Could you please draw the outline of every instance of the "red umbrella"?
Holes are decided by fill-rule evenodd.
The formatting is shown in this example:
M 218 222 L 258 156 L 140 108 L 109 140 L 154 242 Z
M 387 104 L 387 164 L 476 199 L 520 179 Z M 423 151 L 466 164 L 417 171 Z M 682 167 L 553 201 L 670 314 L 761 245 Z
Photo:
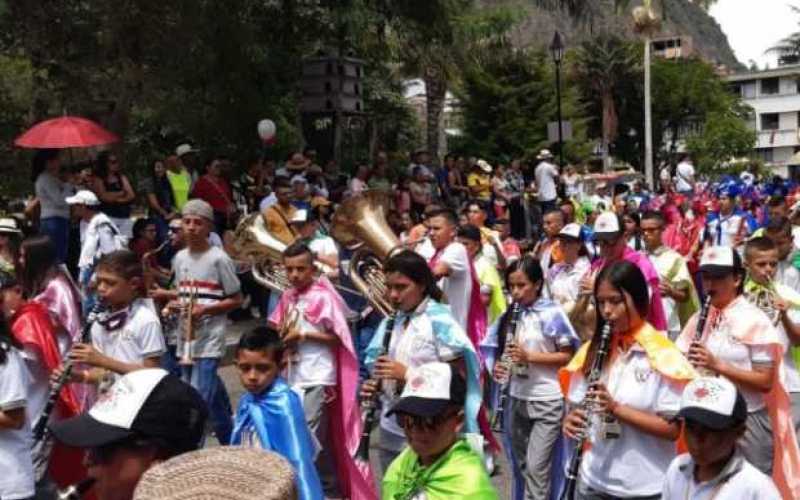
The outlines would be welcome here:
M 27 148 L 50 148 L 59 149 L 96 146 L 118 142 L 119 138 L 96 123 L 84 118 L 72 116 L 64 116 L 57 118 L 46 120 L 35 125 L 17 138 L 14 142 L 17 146 Z

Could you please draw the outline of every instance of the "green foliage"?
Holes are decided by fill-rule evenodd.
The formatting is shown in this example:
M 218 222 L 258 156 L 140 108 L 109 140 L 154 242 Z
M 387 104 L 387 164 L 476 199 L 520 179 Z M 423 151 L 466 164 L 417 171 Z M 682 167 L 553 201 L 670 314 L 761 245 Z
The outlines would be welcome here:
M 689 136 L 686 142 L 687 149 L 695 158 L 699 173 L 713 174 L 730 173 L 730 160 L 751 154 L 756 138 L 756 132 L 749 127 L 744 118 L 748 110 L 730 109 L 732 110 L 712 111 L 707 115 L 705 123 L 699 131 Z
M 508 50 L 496 53 L 492 60 L 464 69 L 463 83 L 457 94 L 461 102 L 464 121 L 464 135 L 459 142 L 466 152 L 490 159 L 505 157 L 533 157 L 541 148 L 552 147 L 547 138 L 547 122 L 557 120 L 557 108 L 554 69 L 548 55 L 540 51 Z M 586 123 L 582 116 L 575 87 L 562 81 L 562 111 L 565 120 L 572 120 L 574 138 L 565 144 L 565 157 L 571 161 L 579 160 L 588 153 L 589 147 L 585 140 Z

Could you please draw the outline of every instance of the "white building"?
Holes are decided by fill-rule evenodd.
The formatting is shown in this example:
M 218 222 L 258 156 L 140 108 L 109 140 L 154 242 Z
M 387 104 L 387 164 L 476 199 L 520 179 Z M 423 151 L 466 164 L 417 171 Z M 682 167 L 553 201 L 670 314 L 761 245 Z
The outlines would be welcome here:
M 740 95 L 745 103 L 752 107 L 754 111 L 752 126 L 757 132 L 756 154 L 778 175 L 796 178 L 800 177 L 800 127 L 799 119 L 800 113 L 800 64 L 759 71 L 733 74 L 726 77 L 734 92 Z

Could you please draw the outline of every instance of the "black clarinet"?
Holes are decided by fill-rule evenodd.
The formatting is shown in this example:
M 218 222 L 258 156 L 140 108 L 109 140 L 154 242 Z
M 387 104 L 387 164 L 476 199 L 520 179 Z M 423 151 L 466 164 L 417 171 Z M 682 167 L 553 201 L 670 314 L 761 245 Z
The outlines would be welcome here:
M 42 413 L 33 428 L 32 433 L 34 444 L 38 443 L 44 438 L 48 422 L 58 400 L 61 391 L 65 385 L 69 382 L 74 366 L 74 362 L 68 358 L 64 364 L 62 372 L 58 379 L 51 387 L 48 398 Z M 88 343 L 90 339 L 90 331 L 92 326 L 99 316 L 104 307 L 102 303 L 98 302 L 89 313 L 86 322 L 83 327 L 80 338 L 80 343 Z
M 576 492 L 577 481 L 582 460 L 582 455 L 585 442 L 588 437 L 589 431 L 591 424 L 593 401 L 587 396 L 582 401 L 581 406 L 585 411 L 587 420 L 586 427 L 574 444 L 573 451 L 566 473 L 566 481 L 559 500 L 574 500 Z M 602 370 L 610 349 L 611 336 L 611 326 L 606 322 L 601 331 L 600 338 L 597 349 L 594 356 L 592 366 L 588 376 L 586 385 L 587 391 L 600 380 L 602 374 Z
M 376 379 L 371 376 L 370 380 L 376 380 L 377 384 L 376 391 L 372 397 L 362 401 L 361 407 L 364 414 L 364 418 L 361 435 L 358 448 L 354 456 L 358 459 L 365 462 L 369 461 L 369 456 L 370 434 L 378 418 L 377 412 L 378 408 L 378 402 L 381 390 L 381 379 Z M 382 342 L 382 351 L 380 355 L 385 355 L 388 351 L 397 313 L 393 312 L 388 318 L 384 335 Z
M 705 299 L 703 303 L 700 311 L 693 341 L 696 342 L 700 342 L 702 339 L 712 298 L 711 294 L 708 294 Z
M 491 424 L 491 429 L 496 432 L 503 432 L 504 411 L 509 394 L 513 365 L 508 352 L 510 346 L 514 341 L 517 326 L 522 309 L 519 304 L 515 302 L 511 307 L 510 318 L 503 331 L 503 339 L 498 338 L 498 346 L 501 350 L 498 353 L 498 363 L 502 363 L 505 367 L 507 372 L 505 379 L 501 384 L 498 405 L 494 412 Z

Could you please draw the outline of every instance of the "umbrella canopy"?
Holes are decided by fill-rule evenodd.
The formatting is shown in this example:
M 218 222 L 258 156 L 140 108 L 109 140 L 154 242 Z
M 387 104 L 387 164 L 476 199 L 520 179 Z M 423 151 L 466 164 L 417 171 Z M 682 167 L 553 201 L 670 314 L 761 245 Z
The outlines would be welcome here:
M 46 120 L 35 125 L 16 139 L 14 143 L 19 147 L 43 149 L 47 148 L 60 149 L 96 146 L 118 142 L 119 138 L 96 123 L 84 118 L 72 116 L 64 116 L 57 118 Z

